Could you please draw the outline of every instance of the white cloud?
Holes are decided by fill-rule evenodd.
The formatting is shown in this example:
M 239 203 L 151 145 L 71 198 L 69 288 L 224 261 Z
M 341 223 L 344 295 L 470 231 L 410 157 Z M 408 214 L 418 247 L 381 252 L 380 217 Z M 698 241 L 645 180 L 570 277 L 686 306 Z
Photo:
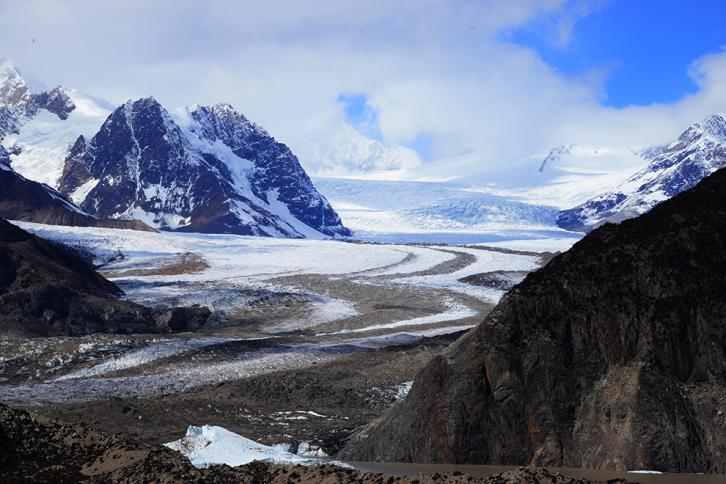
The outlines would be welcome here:
M 726 54 L 718 53 L 700 59 L 691 67 L 700 91 L 673 104 L 617 109 L 601 106 L 605 74 L 597 71 L 573 79 L 562 75 L 543 62 L 533 51 L 501 41 L 499 32 L 545 16 L 558 19 L 558 40 L 568 42 L 575 21 L 599 7 L 601 1 L 533 0 L 429 0 L 342 2 L 336 0 L 240 2 L 165 1 L 47 1 L 19 2 L 0 0 L 0 45 L 30 77 L 75 87 L 118 102 L 151 94 L 169 107 L 193 103 L 229 102 L 293 148 L 304 161 L 310 159 L 329 131 L 339 130 L 345 121 L 338 96 L 342 92 L 365 92 L 378 115 L 382 138 L 390 144 L 409 143 L 425 132 L 432 140 L 432 154 L 441 158 L 473 152 L 460 171 L 489 171 L 557 144 L 584 143 L 598 145 L 638 146 L 668 140 L 689 124 L 716 110 L 726 110 Z

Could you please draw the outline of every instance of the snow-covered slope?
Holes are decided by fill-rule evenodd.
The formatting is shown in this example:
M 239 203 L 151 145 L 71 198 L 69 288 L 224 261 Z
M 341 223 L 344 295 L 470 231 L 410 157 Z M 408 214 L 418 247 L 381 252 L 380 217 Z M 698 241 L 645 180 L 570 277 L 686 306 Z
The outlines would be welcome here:
M 127 219 L 138 218 L 157 228 L 202 232 L 289 237 L 345 236 L 349 233 L 325 198 L 319 194 L 290 150 L 228 105 L 192 106 L 173 116 L 152 97 L 128 102 L 114 111 L 93 138 L 79 137 L 70 152 L 59 185 L 60 191 L 70 196 L 86 211 L 100 217 Z
M 186 456 L 196 468 L 206 468 L 224 464 L 234 467 L 244 465 L 256 460 L 278 464 L 309 465 L 319 465 L 325 463 L 318 459 L 306 458 L 284 451 L 277 447 L 266 446 L 217 426 L 202 425 L 204 426 L 190 426 L 182 439 L 164 444 L 165 446 Z
M 612 189 L 595 197 L 576 207 L 562 212 L 558 218 L 558 223 L 561 227 L 573 230 L 589 230 L 607 222 L 618 222 L 647 212 L 654 206 L 694 186 L 703 178 L 726 165 L 726 115 L 715 114 L 692 126 L 670 145 L 651 148 L 641 152 L 641 156 L 649 160 L 648 165 Z
M 339 129 L 326 138 L 326 142 L 317 145 L 309 157 L 306 164 L 317 177 L 353 177 L 376 178 L 390 180 L 407 177 L 407 171 L 422 165 L 422 161 L 414 150 L 399 145 L 389 146 L 379 141 L 366 137 L 349 124 L 343 124 Z
M 69 90 L 58 87 L 46 92 L 32 93 L 20 72 L 7 60 L 0 60 L 0 142 L 11 154 L 12 167 L 26 178 L 43 183 L 55 188 L 62 172 L 64 162 L 69 150 L 79 135 L 91 135 L 97 131 L 112 109 L 107 103 L 75 90 Z
M 31 118 L 24 120 L 17 134 L 9 134 L 3 141 L 4 145 L 13 149 L 12 163 L 15 170 L 30 179 L 56 187 L 61 176 L 65 159 L 74 143 L 80 135 L 91 136 L 96 132 L 110 113 L 109 105 L 75 90 L 64 90 L 66 94 L 75 107 L 64 120 L 46 110 L 40 110 Z

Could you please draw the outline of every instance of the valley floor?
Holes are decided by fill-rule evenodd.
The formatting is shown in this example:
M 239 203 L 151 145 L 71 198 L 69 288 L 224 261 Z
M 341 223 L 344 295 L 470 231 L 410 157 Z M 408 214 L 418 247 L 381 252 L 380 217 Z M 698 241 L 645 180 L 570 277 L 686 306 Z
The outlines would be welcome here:
M 212 320 L 196 332 L 165 335 L 99 335 L 0 341 L 0 400 L 109 432 L 121 433 L 156 444 L 180 438 L 189 424 L 215 424 L 267 444 L 310 442 L 332 455 L 353 429 L 369 421 L 405 395 L 417 371 L 429 358 L 482 319 L 509 287 L 546 261 L 555 249 L 564 250 L 577 239 L 506 241 L 487 246 L 390 245 L 333 241 L 297 240 L 77 228 L 18 223 L 25 229 L 90 254 L 106 276 L 123 288 L 127 298 L 148 306 L 208 306 L 213 312 Z

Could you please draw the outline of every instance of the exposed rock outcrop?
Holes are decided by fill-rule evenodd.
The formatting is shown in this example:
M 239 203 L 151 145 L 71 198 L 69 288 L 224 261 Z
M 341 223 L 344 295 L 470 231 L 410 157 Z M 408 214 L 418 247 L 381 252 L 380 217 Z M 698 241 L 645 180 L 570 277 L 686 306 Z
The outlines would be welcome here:
M 696 186 L 635 219 L 600 227 L 510 291 L 483 322 L 434 359 L 417 377 L 408 398 L 354 437 L 338 457 L 356 460 L 373 460 L 491 464 L 521 464 L 692 472 L 726 472 L 726 289 L 726 170 L 719 170 Z

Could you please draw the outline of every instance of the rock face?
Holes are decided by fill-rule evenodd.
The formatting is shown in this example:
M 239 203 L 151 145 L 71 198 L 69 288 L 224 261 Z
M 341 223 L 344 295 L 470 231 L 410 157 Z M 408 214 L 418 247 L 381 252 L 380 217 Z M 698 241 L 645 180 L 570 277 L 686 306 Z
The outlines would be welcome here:
M 483 322 L 434 359 L 417 377 L 408 398 L 354 437 L 337 457 L 366 461 L 373 460 L 489 464 L 523 464 L 618 469 L 648 469 L 679 472 L 726 472 L 726 298 L 726 170 L 719 170 L 694 187 L 637 218 L 600 227 L 510 291 Z
M 717 170 L 726 166 L 726 115 L 715 114 L 692 126 L 670 145 L 653 147 L 642 151 L 639 155 L 649 163 L 644 169 L 635 174 L 615 189 L 591 199 L 583 204 L 560 213 L 557 222 L 559 226 L 569 230 L 588 231 L 606 222 L 616 222 L 645 213 L 654 206 L 696 185 L 701 179 Z
M 63 247 L 28 233 L 0 218 L 0 332 L 3 337 L 24 337 L 70 335 L 75 336 L 97 332 L 110 333 L 149 333 L 189 331 L 205 325 L 210 316 L 210 310 L 202 307 L 149 309 L 134 303 L 117 299 L 122 290 L 96 272 L 91 265 L 78 255 Z
M 202 232 L 289 237 L 324 236 L 345 236 L 349 234 L 325 198 L 317 192 L 296 158 L 285 145 L 278 143 L 270 135 L 225 104 L 208 107 L 192 106 L 175 118 L 151 97 L 124 104 L 111 115 L 92 139 L 79 138 L 68 157 L 59 186 L 61 193 L 72 194 L 83 210 L 102 218 L 139 218 L 158 228 Z
M 75 206 L 72 201 L 49 186 L 21 176 L 11 163 L 11 155 L 17 156 L 22 151 L 21 147 L 10 142 L 9 149 L 0 144 L 0 217 L 10 219 L 41 223 L 64 225 L 121 228 L 140 230 L 154 230 L 138 220 L 104 220 L 96 218 Z M 4 141 L 20 133 L 21 128 L 30 122 L 43 110 L 63 121 L 77 108 L 65 90 L 58 87 L 44 93 L 31 93 L 22 77 L 9 61 L 0 59 L 0 141 Z M 40 130 L 44 131 L 53 128 L 47 127 Z
M 116 228 L 151 231 L 155 230 L 139 220 L 121 220 L 99 219 L 83 211 L 74 205 L 70 200 L 47 185 L 26 179 L 11 168 L 8 152 L 0 145 L 0 218 L 56 225 L 82 226 Z
M 265 131 L 225 104 L 206 107 L 192 106 L 172 115 L 152 98 L 130 102 L 116 109 L 88 95 L 58 87 L 47 92 L 32 93 L 18 70 L 8 61 L 0 60 L 0 142 L 10 154 L 13 169 L 27 180 L 42 182 L 59 191 L 68 199 L 96 218 L 127 220 L 138 218 L 150 225 L 162 229 L 286 237 L 333 237 L 350 235 L 326 199 L 316 190 L 294 154 Z

